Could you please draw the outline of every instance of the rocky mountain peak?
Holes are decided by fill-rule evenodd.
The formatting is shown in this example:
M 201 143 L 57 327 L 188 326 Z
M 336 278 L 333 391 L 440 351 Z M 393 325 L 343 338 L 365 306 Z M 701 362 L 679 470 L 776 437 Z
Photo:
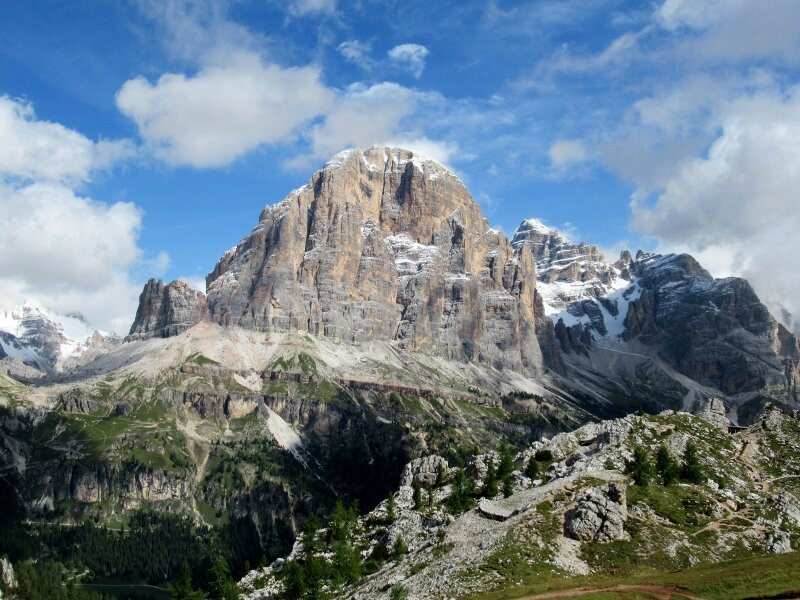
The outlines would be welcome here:
M 162 280 L 150 279 L 145 285 L 141 294 L 135 319 L 126 340 L 143 339 L 154 337 L 166 337 L 179 334 L 207 317 L 207 304 L 205 294 L 193 289 L 188 283 L 177 280 L 165 285 Z
M 599 247 L 585 242 L 573 243 L 556 229 L 548 226 L 537 219 L 526 219 L 518 226 L 511 243 L 516 248 L 529 247 L 536 260 L 536 270 L 539 283 L 537 287 L 543 299 L 546 312 L 552 314 L 564 309 L 568 304 L 577 300 L 598 298 L 619 287 L 626 285 L 630 280 L 630 274 L 627 268 L 630 261 L 630 252 L 615 264 L 608 263 Z
M 281 202 L 264 208 L 253 231 L 223 255 L 207 278 L 207 309 L 200 295 L 152 281 L 145 286 L 130 338 L 176 334 L 207 315 L 215 323 L 261 331 L 306 332 L 354 343 L 376 340 L 393 340 L 402 348 L 435 353 L 443 357 L 482 362 L 523 371 L 539 371 L 547 360 L 558 369 L 552 329 L 536 291 L 535 259 L 527 247 L 515 248 L 499 231 L 491 229 L 480 208 L 457 176 L 444 165 L 401 148 L 375 146 L 340 152 L 313 174 L 306 185 L 289 193 Z
M 61 314 L 34 303 L 29 302 L 11 310 L 0 311 L 0 359 L 7 357 L 42 372 L 51 372 L 60 370 L 64 363 L 69 360 L 74 361 L 79 357 L 101 346 L 105 347 L 113 341 L 113 336 L 100 332 L 91 327 L 80 314 Z

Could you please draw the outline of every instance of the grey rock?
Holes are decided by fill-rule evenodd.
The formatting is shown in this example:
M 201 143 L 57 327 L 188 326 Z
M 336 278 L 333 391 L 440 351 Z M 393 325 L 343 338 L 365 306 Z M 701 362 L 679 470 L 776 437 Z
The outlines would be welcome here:
M 528 247 L 514 248 L 502 234 L 492 229 L 461 181 L 442 165 L 397 148 L 375 147 L 344 152 L 332 159 L 303 186 L 277 204 L 263 209 L 257 228 L 223 256 L 207 278 L 209 316 L 214 322 L 263 331 L 302 331 L 353 342 L 381 339 L 396 340 L 400 347 L 434 353 L 450 359 L 475 361 L 525 372 L 538 373 L 546 366 L 561 368 L 552 328 L 536 290 L 535 258 Z
M 590 541 L 605 542 L 622 539 L 627 535 L 624 530 L 624 525 L 628 517 L 625 491 L 624 487 L 616 483 L 609 483 L 603 486 L 589 488 L 578 500 L 574 509 L 566 514 L 565 531 L 568 537 L 581 541 Z
M 16 588 L 17 584 L 12 564 L 7 558 L 3 557 L 0 560 L 0 581 L 6 590 L 12 590 Z
M 767 550 L 775 554 L 783 554 L 792 552 L 791 542 L 791 538 L 788 532 L 782 531 L 775 531 L 767 535 L 766 542 Z
M 401 486 L 411 487 L 415 482 L 429 488 L 436 483 L 437 474 L 440 470 L 445 479 L 449 479 L 450 469 L 447 460 L 440 456 L 436 455 L 429 455 L 410 461 L 404 468 L 401 477 Z
M 715 426 L 725 431 L 727 431 L 731 423 L 727 416 L 724 403 L 722 399 L 717 397 L 713 397 L 705 400 L 694 412 Z
M 207 317 L 207 302 L 204 294 L 191 288 L 187 283 L 177 280 L 166 285 L 160 280 L 150 279 L 145 285 L 140 296 L 136 316 L 126 340 L 146 339 L 153 337 L 167 337 L 176 335 L 195 325 Z

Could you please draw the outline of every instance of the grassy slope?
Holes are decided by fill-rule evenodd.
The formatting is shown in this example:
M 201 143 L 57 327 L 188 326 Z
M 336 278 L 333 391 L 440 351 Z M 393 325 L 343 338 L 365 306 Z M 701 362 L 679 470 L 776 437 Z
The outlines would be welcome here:
M 688 569 L 666 574 L 631 577 L 593 576 L 562 579 L 546 579 L 510 590 L 495 591 L 474 596 L 474 600 L 505 600 L 535 598 L 542 594 L 561 590 L 567 598 L 569 591 L 578 588 L 600 589 L 626 585 L 655 585 L 674 586 L 686 591 L 690 595 L 711 599 L 730 600 L 753 598 L 787 597 L 793 592 L 800 597 L 800 553 L 794 553 L 771 557 L 764 557 Z M 660 598 L 664 596 L 645 592 L 615 591 L 600 591 L 596 593 L 579 596 L 586 599 L 625 598 Z

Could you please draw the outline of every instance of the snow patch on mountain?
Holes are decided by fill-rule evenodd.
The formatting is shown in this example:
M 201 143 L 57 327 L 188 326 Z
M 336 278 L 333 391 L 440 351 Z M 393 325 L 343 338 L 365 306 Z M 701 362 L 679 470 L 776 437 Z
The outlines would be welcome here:
M 92 328 L 80 315 L 71 315 L 59 314 L 33 302 L 29 302 L 15 309 L 0 311 L 0 347 L 6 356 L 42 370 L 58 370 L 58 366 L 68 359 L 79 359 L 84 353 L 93 348 L 100 339 L 105 340 L 109 336 Z

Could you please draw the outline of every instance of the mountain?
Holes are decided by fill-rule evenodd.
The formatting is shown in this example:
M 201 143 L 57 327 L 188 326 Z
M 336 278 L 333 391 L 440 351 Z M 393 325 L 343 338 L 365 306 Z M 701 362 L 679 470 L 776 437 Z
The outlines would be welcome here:
M 0 553 L 15 563 L 37 556 L 78 565 L 93 579 L 113 578 L 159 585 L 176 578 L 187 556 L 197 582 L 220 553 L 238 578 L 252 565 L 286 556 L 311 516 L 335 513 L 338 500 L 356 503 L 366 516 L 404 481 L 407 464 L 469 464 L 503 446 L 522 453 L 563 433 L 604 421 L 646 425 L 666 408 L 713 415 L 719 425 L 741 427 L 760 422 L 768 405 L 789 413 L 797 407 L 798 343 L 794 335 L 775 321 L 744 279 L 714 279 L 690 256 L 624 252 L 612 263 L 593 245 L 575 242 L 535 220 L 525 220 L 510 240 L 490 226 L 462 182 L 447 167 L 403 149 L 374 147 L 342 152 L 279 203 L 264 207 L 253 230 L 220 258 L 207 277 L 205 294 L 180 281 L 146 283 L 128 337 L 119 341 L 84 328 L 73 336 L 70 319 L 30 307 L 5 318 L 0 389 L 0 506 Z M 619 478 L 624 450 L 604 448 Z M 767 432 L 753 443 L 770 444 Z M 571 457 L 558 455 L 566 470 Z
M 207 278 L 207 319 L 225 326 L 237 326 L 264 332 L 298 331 L 354 343 L 372 340 L 394 340 L 399 348 L 433 353 L 451 359 L 476 362 L 538 374 L 546 367 L 560 368 L 551 329 L 535 286 L 535 266 L 529 251 L 517 251 L 500 232 L 490 228 L 479 207 L 458 178 L 442 165 L 399 149 L 375 147 L 365 150 L 346 151 L 333 158 L 302 187 L 277 204 L 264 209 L 253 232 L 223 256 Z M 138 314 L 130 335 L 152 332 Z M 190 300 L 190 313 L 199 320 L 205 313 L 200 300 Z
M 622 252 L 616 262 L 607 262 L 599 248 L 585 242 L 575 243 L 535 219 L 524 220 L 510 240 L 490 226 L 461 181 L 443 165 L 401 149 L 376 147 L 342 152 L 282 201 L 264 209 L 254 230 L 221 258 L 207 278 L 207 298 L 178 281 L 167 285 L 152 280 L 145 287 L 129 339 L 178 334 L 201 320 L 263 332 L 304 332 L 350 345 L 375 340 L 390 341 L 397 349 L 427 353 L 462 363 L 482 364 L 536 379 L 553 393 L 607 415 L 641 406 L 656 410 L 677 406 L 690 408 L 710 396 L 722 396 L 734 420 L 750 418 L 765 396 L 797 407 L 797 381 L 800 374 L 800 347 L 795 336 L 775 321 L 745 279 L 715 280 L 690 256 Z
M 797 407 L 800 366 L 797 338 L 773 317 L 744 278 L 715 279 L 689 255 L 661 255 L 638 252 L 635 259 L 625 250 L 616 262 L 608 263 L 595 245 L 570 243 L 562 235 L 534 220 L 523 221 L 511 241 L 517 247 L 528 245 L 536 256 L 538 285 L 570 376 L 585 381 L 594 396 L 613 401 L 622 393 L 629 398 L 648 396 L 653 406 L 667 407 L 676 404 L 690 409 L 711 395 L 723 396 L 734 421 L 748 418 L 766 395 Z
M 800 570 L 800 555 L 791 552 L 800 544 L 800 504 L 796 486 L 800 420 L 770 408 L 762 412 L 753 427 L 732 435 L 717 420 L 670 411 L 588 424 L 574 431 L 544 438 L 508 458 L 495 492 L 486 492 L 489 462 L 503 465 L 503 450 L 472 456 L 464 466 L 452 465 L 442 456 L 425 456 L 406 465 L 398 489 L 371 512 L 348 524 L 345 537 L 340 534 L 341 518 L 336 513 L 321 531 L 305 533 L 288 556 L 247 574 L 239 584 L 247 600 L 273 600 L 295 582 L 296 565 L 318 583 L 335 597 L 364 599 L 380 597 L 435 598 L 565 598 L 579 596 L 657 598 L 676 597 L 711 598 L 792 597 Z M 352 583 L 343 578 L 342 545 L 361 551 L 365 574 Z M 659 452 L 665 465 L 641 478 L 631 475 L 637 460 L 656 464 Z M 719 416 L 715 406 L 707 406 L 709 417 Z M 716 566 L 734 560 L 728 569 Z
M 12 369 L 24 365 L 40 372 L 50 373 L 67 369 L 102 353 L 106 352 L 119 342 L 115 337 L 91 328 L 80 315 L 69 315 L 59 314 L 37 305 L 28 303 L 13 310 L 0 311 L 0 356 Z

